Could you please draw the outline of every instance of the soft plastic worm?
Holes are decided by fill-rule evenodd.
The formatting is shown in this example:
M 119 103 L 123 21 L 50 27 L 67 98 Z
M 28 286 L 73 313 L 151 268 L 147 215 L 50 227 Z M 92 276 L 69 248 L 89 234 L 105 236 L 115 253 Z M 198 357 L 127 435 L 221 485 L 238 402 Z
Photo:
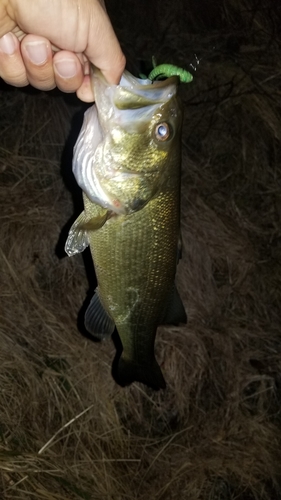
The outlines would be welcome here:
M 169 64 L 160 64 L 162 65 L 157 66 L 152 70 L 148 76 L 148 79 L 153 80 L 154 80 L 160 77 L 165 77 L 167 78 L 173 76 L 178 76 L 181 82 L 184 83 L 188 83 L 192 81 L 193 79 L 193 75 L 186 70 L 182 68 Z

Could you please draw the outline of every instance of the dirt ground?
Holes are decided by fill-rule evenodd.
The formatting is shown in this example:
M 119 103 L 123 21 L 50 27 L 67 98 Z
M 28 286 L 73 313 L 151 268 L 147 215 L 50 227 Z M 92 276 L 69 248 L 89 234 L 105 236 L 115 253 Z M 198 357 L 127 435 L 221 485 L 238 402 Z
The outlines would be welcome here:
M 183 256 L 178 269 L 177 284 L 189 317 L 187 326 L 159 328 L 156 343 L 156 355 L 167 382 L 167 390 L 156 392 L 138 383 L 124 389 L 114 382 L 110 371 L 115 348 L 112 342 L 98 343 L 87 337 L 81 326 L 81 307 L 96 283 L 89 253 L 71 258 L 65 256 L 63 249 L 69 227 L 81 210 L 81 194 L 74 181 L 71 171 L 72 148 L 86 107 L 73 96 L 62 95 L 59 91 L 44 93 L 30 88 L 16 89 L 0 83 L 0 472 L 0 488 L 3 500 L 149 500 L 281 500 L 281 350 L 280 323 L 281 307 L 281 5 L 274 1 L 232 0 L 208 2 L 204 0 L 157 1 L 107 0 L 108 11 L 128 61 L 128 69 L 136 74 L 151 62 L 151 57 L 186 68 L 194 74 L 194 82 L 179 87 L 184 109 L 182 145 L 182 218 Z

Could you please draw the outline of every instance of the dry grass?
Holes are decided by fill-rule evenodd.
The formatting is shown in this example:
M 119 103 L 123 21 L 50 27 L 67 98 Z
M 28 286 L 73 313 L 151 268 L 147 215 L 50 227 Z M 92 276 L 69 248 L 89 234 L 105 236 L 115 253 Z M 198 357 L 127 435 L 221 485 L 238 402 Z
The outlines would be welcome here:
M 155 350 L 168 384 L 167 390 L 156 393 L 137 383 L 123 390 L 111 378 L 111 363 L 115 351 L 112 343 L 93 343 L 78 331 L 77 316 L 88 291 L 92 268 L 87 266 L 87 276 L 82 258 L 61 258 L 65 224 L 73 214 L 72 185 L 68 134 L 79 104 L 67 102 L 59 95 L 28 93 L 4 87 L 0 91 L 0 260 L 1 264 L 0 303 L 0 488 L 3 500 L 126 500 L 174 500 L 276 500 L 281 498 L 280 474 L 281 368 L 280 314 L 281 292 L 281 144 L 281 41 L 280 37 L 281 13 L 273 2 L 228 1 L 219 3 L 195 2 L 142 2 L 142 8 L 134 15 L 130 0 L 117 0 L 107 3 L 131 67 L 137 66 L 137 58 L 148 59 L 154 53 L 160 61 L 184 65 L 195 62 L 193 53 L 200 59 L 194 83 L 180 88 L 185 110 L 183 140 L 182 224 L 184 250 L 178 273 L 178 285 L 189 315 L 189 324 L 182 328 L 160 328 Z M 75 193 L 75 211 L 80 206 Z

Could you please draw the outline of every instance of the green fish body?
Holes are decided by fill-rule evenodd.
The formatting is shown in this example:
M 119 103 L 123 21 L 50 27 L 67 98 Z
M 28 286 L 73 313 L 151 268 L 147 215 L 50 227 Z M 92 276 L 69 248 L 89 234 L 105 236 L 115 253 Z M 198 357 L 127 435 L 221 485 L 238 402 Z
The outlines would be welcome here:
M 85 325 L 88 331 L 98 338 L 105 338 L 111 335 L 116 327 L 124 349 L 119 360 L 116 379 L 119 384 L 124 386 L 138 380 L 155 389 L 165 388 L 165 381 L 154 354 L 154 345 L 157 328 L 159 324 L 186 322 L 186 315 L 174 284 L 177 263 L 180 250 L 180 145 L 182 113 L 180 103 L 176 93 L 178 79 L 174 78 L 152 84 L 149 80 L 144 83 L 126 72 L 119 86 L 109 86 L 98 71 L 94 70 L 93 78 L 97 106 L 89 110 L 75 148 L 74 161 L 74 172 L 79 184 L 83 188 L 84 211 L 71 227 L 65 250 L 70 256 L 90 245 L 98 283 L 98 287 L 85 315 Z

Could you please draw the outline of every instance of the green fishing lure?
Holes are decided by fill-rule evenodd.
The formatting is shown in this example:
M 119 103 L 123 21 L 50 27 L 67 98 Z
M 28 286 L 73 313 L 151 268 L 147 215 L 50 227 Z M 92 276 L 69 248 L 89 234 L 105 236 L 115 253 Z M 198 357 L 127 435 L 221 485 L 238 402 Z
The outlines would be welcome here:
M 152 71 L 148 74 L 148 79 L 153 80 L 151 81 L 156 80 L 160 78 L 167 78 L 173 76 L 178 76 L 181 82 L 184 83 L 188 83 L 192 81 L 193 80 L 193 76 L 191 73 L 184 69 L 170 64 L 161 64 L 161 65 L 154 67 Z
M 193 80 L 193 76 L 191 73 L 184 69 L 171 64 L 162 64 L 157 66 L 156 59 L 153 55 L 152 59 L 152 63 L 153 67 L 152 71 L 148 74 L 148 79 L 152 81 L 165 78 L 168 78 L 172 76 L 179 76 L 180 82 L 184 83 L 188 83 Z M 146 78 L 145 75 L 139 75 L 143 78 Z

